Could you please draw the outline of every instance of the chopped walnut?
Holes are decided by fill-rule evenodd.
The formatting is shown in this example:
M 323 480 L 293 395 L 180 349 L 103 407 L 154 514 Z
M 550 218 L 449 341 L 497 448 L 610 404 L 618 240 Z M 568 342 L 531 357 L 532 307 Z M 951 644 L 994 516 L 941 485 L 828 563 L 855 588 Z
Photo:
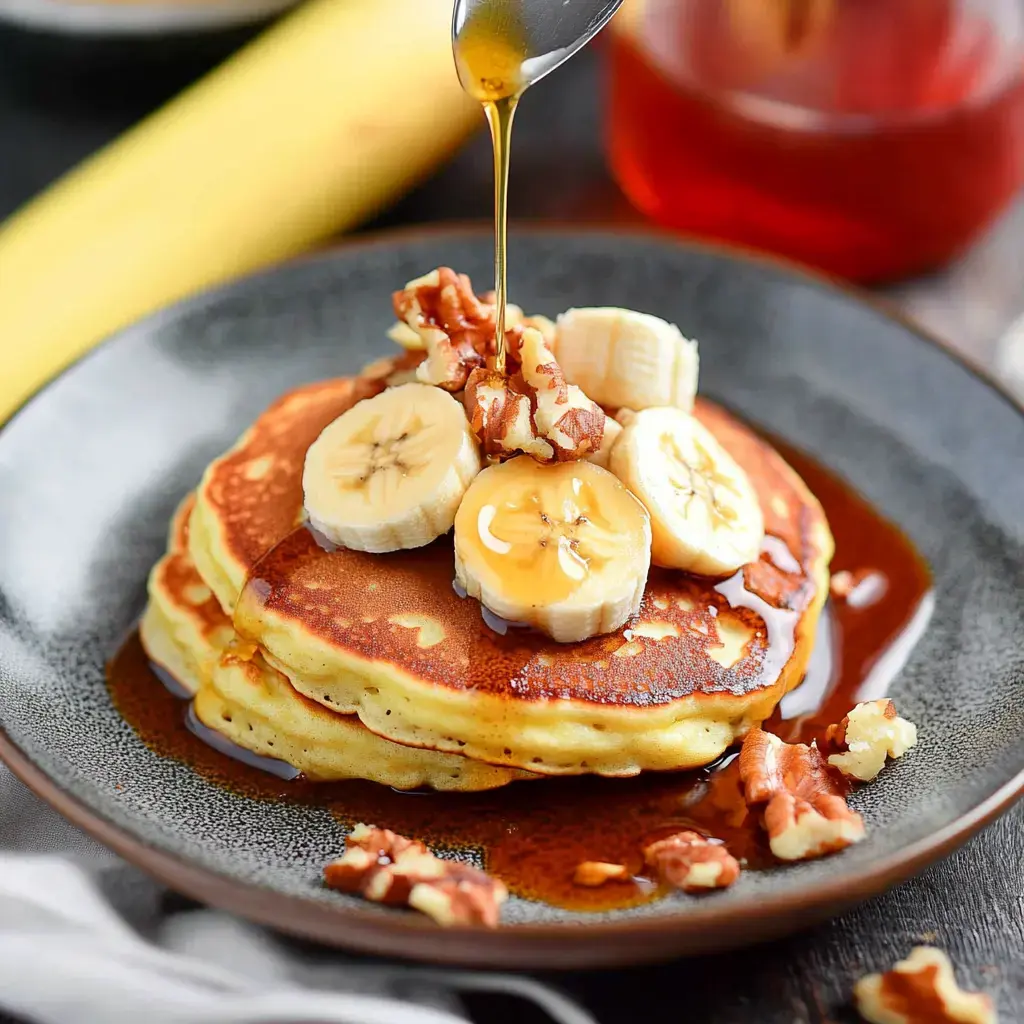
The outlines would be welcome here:
M 507 457 L 519 454 L 527 454 L 544 463 L 554 461 L 555 451 L 551 444 L 537 436 L 530 397 L 523 391 L 517 390 L 513 379 L 494 370 L 479 368 L 470 373 L 463 399 L 470 425 L 479 441 L 483 452 L 493 457 Z
M 586 887 L 598 887 L 610 881 L 627 881 L 631 877 L 625 865 L 616 863 L 589 861 L 579 863 L 575 870 L 573 879 L 575 884 Z
M 568 384 L 539 331 L 532 328 L 524 328 L 510 337 L 510 361 L 519 365 L 519 373 L 503 375 L 491 369 L 473 370 L 467 383 L 464 399 L 468 417 L 485 453 L 497 457 L 526 454 L 543 463 L 570 461 L 599 454 L 605 441 L 606 419 L 604 412 L 576 386 Z
M 475 868 L 436 857 L 421 843 L 396 834 L 388 830 L 360 824 L 347 836 L 345 853 L 323 869 L 327 886 L 349 893 L 357 893 L 372 901 L 396 905 L 406 905 L 428 915 L 441 925 L 481 925 L 492 927 L 497 926 L 500 906 L 507 898 L 507 891 L 501 883 Z
M 823 747 L 828 756 L 828 763 L 849 777 L 865 782 L 873 780 L 883 768 L 887 758 L 900 759 L 917 741 L 917 730 L 914 724 L 900 717 L 892 700 L 882 699 L 858 704 L 840 723 L 829 726 L 825 735 Z
M 957 984 L 950 961 L 941 950 L 924 946 L 913 949 L 909 957 L 899 962 L 887 973 L 866 975 L 855 985 L 854 993 L 857 1010 L 863 1018 L 873 1024 L 996 1024 L 997 1017 L 991 998 L 983 994 L 963 992 Z
M 403 321 L 397 321 L 387 332 L 387 337 L 402 347 L 410 351 L 422 351 L 427 347 L 423 335 Z
M 418 370 L 418 380 L 454 392 L 463 390 L 472 369 L 486 365 L 487 358 L 495 352 L 495 306 L 474 295 L 470 278 L 443 267 L 407 284 L 393 295 L 393 305 L 400 322 L 417 335 L 426 355 Z M 401 328 L 392 328 L 390 335 L 402 345 L 412 348 L 412 335 Z
M 586 457 L 587 461 L 604 468 L 608 468 L 609 458 L 613 447 L 622 432 L 622 426 L 613 418 L 606 415 L 601 443 L 598 449 Z
M 506 330 L 511 330 L 520 325 L 537 327 L 551 344 L 557 331 L 554 322 L 543 316 L 524 317 L 522 309 L 515 304 L 506 303 Z M 386 332 L 388 338 L 409 351 L 425 351 L 426 342 L 421 329 L 415 329 L 403 320 L 398 320 Z M 487 307 L 495 304 L 494 292 L 490 292 L 478 297 L 479 301 Z M 432 274 L 418 280 L 433 283 L 434 279 Z M 410 282 L 406 289 L 416 286 L 418 282 Z
M 663 881 L 686 892 L 692 893 L 731 886 L 740 875 L 740 865 L 721 843 L 716 843 L 693 831 L 683 831 L 647 846 L 644 852 L 646 863 L 656 870 Z
M 505 323 L 506 331 L 511 330 L 523 323 L 525 319 L 523 309 L 514 303 L 506 302 L 506 314 Z M 486 306 L 495 307 L 495 320 L 496 318 L 496 309 L 497 301 L 496 292 L 492 290 L 478 295 L 479 300 Z
M 814 746 L 785 743 L 774 735 L 755 727 L 745 738 L 739 757 L 739 771 L 748 805 L 765 805 L 763 820 L 772 852 L 780 859 L 792 861 L 813 858 L 837 851 L 864 839 L 865 831 L 863 819 L 846 804 L 841 785 L 833 775 L 823 754 Z
M 568 383 L 552 352 L 546 347 L 542 333 L 536 329 L 526 328 L 514 339 L 512 349 L 520 364 L 520 372 L 527 387 L 532 393 L 535 423 L 539 434 L 555 447 L 555 461 L 568 461 L 582 458 L 599 450 L 604 439 L 605 417 L 603 409 L 585 395 L 579 387 Z
M 555 323 L 542 316 L 524 317 L 519 306 L 506 307 L 506 373 L 498 374 L 494 368 L 496 317 L 493 292 L 483 296 L 474 295 L 470 278 L 443 267 L 409 283 L 392 297 L 399 322 L 388 331 L 390 337 L 420 359 L 415 378 L 452 392 L 462 392 L 467 415 L 486 455 L 503 458 L 526 453 L 543 464 L 589 458 L 602 466 L 619 431 L 617 426 L 606 428 L 605 412 L 576 386 L 567 382 L 551 350 L 557 334 Z

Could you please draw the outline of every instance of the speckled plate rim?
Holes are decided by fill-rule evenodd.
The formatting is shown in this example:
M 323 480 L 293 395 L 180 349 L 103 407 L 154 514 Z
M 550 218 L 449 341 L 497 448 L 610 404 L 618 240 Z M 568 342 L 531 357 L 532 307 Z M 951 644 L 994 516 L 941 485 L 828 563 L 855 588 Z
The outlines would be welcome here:
M 955 821 L 902 849 L 849 874 L 793 892 L 758 897 L 755 905 L 688 905 L 686 913 L 637 920 L 505 925 L 491 933 L 469 928 L 445 929 L 440 943 L 438 926 L 417 915 L 385 915 L 346 907 L 337 908 L 237 880 L 155 848 L 110 821 L 56 783 L 13 742 L 0 724 L 0 759 L 33 792 L 79 828 L 176 892 L 295 936 L 364 952 L 451 964 L 501 966 L 507 968 L 591 968 L 654 961 L 688 953 L 711 952 L 744 944 L 744 925 L 757 919 L 756 939 L 765 940 L 826 919 L 901 882 L 957 848 L 1024 796 L 1024 769 Z M 964 368 L 1024 418 L 1024 407 L 1002 385 L 878 297 L 790 262 L 741 248 L 690 241 L 657 229 L 545 224 L 516 226 L 517 234 L 610 236 L 667 244 L 779 270 L 816 288 L 869 306 Z M 289 261 L 292 265 L 330 260 L 337 252 L 352 254 L 414 241 L 487 235 L 490 229 L 477 224 L 452 224 L 439 227 L 392 229 Z M 216 303 L 233 291 L 278 271 L 279 265 L 198 294 L 141 320 L 155 328 L 166 318 Z M 0 428 L 0 434 L 29 405 L 45 395 L 53 379 L 28 398 Z M 65 368 L 55 380 L 122 335 L 119 331 Z M 629 938 L 627 946 L 609 940 Z

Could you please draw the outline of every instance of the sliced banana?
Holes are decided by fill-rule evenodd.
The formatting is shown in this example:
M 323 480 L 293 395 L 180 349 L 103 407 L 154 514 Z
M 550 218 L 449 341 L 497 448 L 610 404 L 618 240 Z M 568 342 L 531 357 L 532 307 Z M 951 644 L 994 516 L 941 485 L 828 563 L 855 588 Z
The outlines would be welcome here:
M 422 334 L 403 321 L 396 321 L 386 333 L 388 338 L 407 350 L 416 351 L 426 349 L 426 341 Z
M 650 565 L 651 534 L 648 514 L 637 499 L 609 472 L 584 461 L 544 466 L 524 455 L 480 472 L 467 492 L 455 518 L 455 569 L 457 583 L 487 608 L 507 620 L 531 624 L 561 642 L 572 642 L 620 628 L 639 609 Z
M 697 343 L 685 338 L 675 326 L 653 315 L 612 307 L 570 309 L 558 317 L 556 350 L 558 361 L 568 381 L 579 386 L 587 395 L 606 408 L 627 408 L 637 410 L 653 407 L 674 406 L 690 412 L 697 389 L 699 364 Z
M 679 408 L 649 408 L 630 416 L 611 452 L 609 468 L 641 500 L 651 515 L 653 563 L 709 576 L 727 575 L 759 557 L 764 535 L 764 523 L 758 497 L 744 471 L 700 422 Z
M 334 543 L 359 551 L 384 552 L 424 546 L 450 529 L 465 491 L 481 467 L 479 452 L 461 405 L 449 393 L 424 384 L 408 383 L 362 401 L 327 426 L 307 452 L 303 477 L 305 506 L 311 525 Z
M 517 325 L 526 328 L 532 328 L 540 332 L 545 345 L 554 355 L 557 338 L 557 327 L 554 321 L 544 315 L 533 315 L 529 316 L 522 316 Z

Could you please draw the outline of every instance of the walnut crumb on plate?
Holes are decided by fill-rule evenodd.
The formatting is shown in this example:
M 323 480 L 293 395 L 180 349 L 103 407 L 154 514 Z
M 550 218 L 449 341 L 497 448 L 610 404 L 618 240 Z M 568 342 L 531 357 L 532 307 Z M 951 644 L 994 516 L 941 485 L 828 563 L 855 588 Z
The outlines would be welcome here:
M 497 926 L 500 908 L 507 898 L 507 891 L 502 883 L 471 866 L 438 858 L 421 843 L 396 834 L 388 830 L 362 824 L 356 826 L 347 838 L 345 854 L 327 865 L 323 871 L 327 886 L 344 892 L 358 894 L 371 901 L 411 907 L 429 916 L 442 925 L 470 925 Z
M 686 892 L 693 893 L 728 887 L 736 881 L 740 873 L 740 865 L 723 844 L 711 840 L 693 831 L 683 831 L 647 846 L 644 851 L 646 863 L 657 871 L 662 881 Z
M 578 864 L 573 875 L 575 884 L 586 887 L 598 887 L 610 881 L 628 881 L 631 877 L 625 865 L 617 863 L 590 861 L 586 861 Z
M 917 743 L 917 730 L 914 724 L 900 717 L 892 700 L 883 699 L 860 703 L 839 723 L 828 728 L 823 746 L 828 754 L 828 763 L 847 776 L 863 782 L 872 781 L 884 767 L 887 758 L 898 759 Z
M 873 1024 L 997 1024 L 997 1015 L 990 996 L 965 992 L 958 987 L 949 958 L 939 949 L 921 946 L 913 949 L 909 957 L 897 963 L 893 969 L 884 973 L 867 975 L 855 985 L 854 994 L 857 1009 L 863 1018 Z
M 823 754 L 814 746 L 786 743 L 774 735 L 757 728 L 750 731 L 744 741 L 739 757 L 739 770 L 748 806 L 764 805 L 763 820 L 773 854 L 781 860 L 794 861 L 817 857 L 840 850 L 863 839 L 866 833 L 863 819 L 847 805 L 841 784 L 834 778 Z

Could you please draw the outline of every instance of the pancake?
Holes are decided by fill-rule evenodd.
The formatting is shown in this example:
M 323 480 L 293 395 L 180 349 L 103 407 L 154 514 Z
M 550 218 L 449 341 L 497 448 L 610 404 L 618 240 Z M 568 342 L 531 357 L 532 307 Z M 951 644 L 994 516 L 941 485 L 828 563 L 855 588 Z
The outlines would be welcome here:
M 459 755 L 400 745 L 371 733 L 355 716 L 338 714 L 296 693 L 285 676 L 269 666 L 257 652 L 240 656 L 227 651 L 214 669 L 209 685 L 200 689 L 193 706 L 200 721 L 239 745 L 259 755 L 280 759 L 297 768 L 312 782 L 360 778 L 405 790 L 421 788 L 464 792 L 494 789 L 520 778 L 537 778 L 532 774 L 473 761 Z
M 168 542 L 168 554 L 153 567 L 148 582 L 149 602 L 140 623 L 140 638 L 150 660 L 163 669 L 186 690 L 194 696 L 223 651 L 236 637 L 235 630 L 210 589 L 196 571 L 187 554 L 190 517 L 195 504 L 194 495 L 189 495 L 179 506 L 172 520 Z
M 241 642 L 213 594 L 200 577 L 188 554 L 188 522 L 195 501 L 190 497 L 180 506 L 172 525 L 168 554 L 154 567 L 149 584 L 150 601 L 139 630 L 147 655 L 195 695 L 193 707 L 200 722 L 253 753 L 286 761 L 312 780 L 367 779 L 405 790 L 426 786 L 440 790 L 477 791 L 500 786 L 528 774 L 476 762 L 460 756 L 399 745 L 368 731 L 356 717 L 339 714 L 299 695 L 283 675 L 268 665 L 252 645 Z
M 230 452 L 214 462 L 203 475 L 190 523 L 190 551 L 194 564 L 227 613 L 231 615 L 252 564 L 302 520 L 301 477 L 306 450 L 328 423 L 360 400 L 384 390 L 383 380 L 362 377 L 331 380 L 298 388 L 275 401 Z
M 347 381 L 328 381 L 287 395 L 266 412 L 232 451 L 209 466 L 193 514 L 192 550 L 202 575 L 230 609 L 239 632 L 262 648 L 268 662 L 286 674 L 297 691 L 331 709 L 357 714 L 372 731 L 402 744 L 463 754 L 473 759 L 548 774 L 624 775 L 705 765 L 766 716 L 804 674 L 827 589 L 832 540 L 823 511 L 798 476 L 772 447 L 711 402 L 699 401 L 695 413 L 747 472 L 762 504 L 767 532 L 763 556 L 727 580 L 702 579 L 654 568 L 638 618 L 616 633 L 565 646 L 526 629 L 498 633 L 484 622 L 479 605 L 454 593 L 452 538 L 443 538 L 426 548 L 383 555 L 324 549 L 302 524 L 302 468 L 305 451 L 326 425 L 357 401 L 360 388 Z

